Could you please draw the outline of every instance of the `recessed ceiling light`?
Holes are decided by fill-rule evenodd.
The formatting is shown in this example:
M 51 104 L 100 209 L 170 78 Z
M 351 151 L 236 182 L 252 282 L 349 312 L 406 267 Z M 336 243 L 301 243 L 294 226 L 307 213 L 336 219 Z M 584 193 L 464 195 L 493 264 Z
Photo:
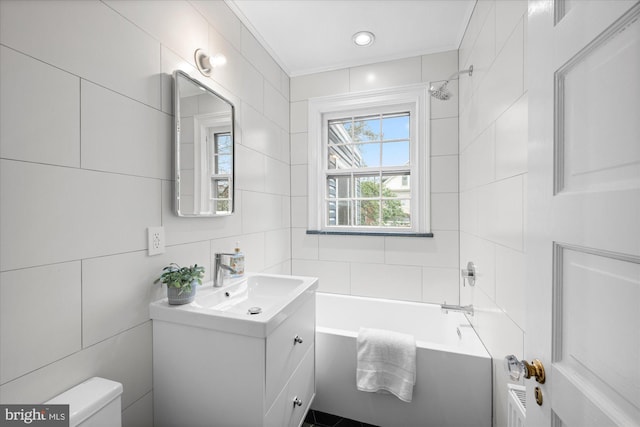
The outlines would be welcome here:
M 353 42 L 358 46 L 360 47 L 364 47 L 372 45 L 375 39 L 375 37 L 373 33 L 366 31 L 362 31 L 355 33 L 352 38 Z

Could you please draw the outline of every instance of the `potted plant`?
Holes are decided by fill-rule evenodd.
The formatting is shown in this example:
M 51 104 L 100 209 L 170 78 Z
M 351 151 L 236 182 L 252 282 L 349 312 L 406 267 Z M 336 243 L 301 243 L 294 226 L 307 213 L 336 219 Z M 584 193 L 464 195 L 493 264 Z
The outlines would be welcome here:
M 164 268 L 163 272 L 159 278 L 154 281 L 154 283 L 162 282 L 167 285 L 168 302 L 172 305 L 177 305 L 190 303 L 194 300 L 196 291 L 196 286 L 202 284 L 202 279 L 204 276 L 204 267 L 196 265 L 188 267 L 180 267 L 178 264 L 172 263 Z

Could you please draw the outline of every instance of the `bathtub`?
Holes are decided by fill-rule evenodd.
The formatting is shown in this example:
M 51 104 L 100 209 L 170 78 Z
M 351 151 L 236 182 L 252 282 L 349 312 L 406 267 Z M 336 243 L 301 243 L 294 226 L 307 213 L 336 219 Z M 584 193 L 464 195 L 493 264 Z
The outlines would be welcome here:
M 318 292 L 317 297 L 316 360 L 316 394 L 312 409 L 384 427 L 490 427 L 492 422 L 492 366 L 490 357 L 463 314 L 455 312 L 443 313 L 438 305 L 339 295 Z M 356 390 L 356 337 L 360 327 L 376 328 L 411 334 L 415 337 L 417 348 L 417 377 L 412 403 L 406 403 L 389 394 L 363 392 Z

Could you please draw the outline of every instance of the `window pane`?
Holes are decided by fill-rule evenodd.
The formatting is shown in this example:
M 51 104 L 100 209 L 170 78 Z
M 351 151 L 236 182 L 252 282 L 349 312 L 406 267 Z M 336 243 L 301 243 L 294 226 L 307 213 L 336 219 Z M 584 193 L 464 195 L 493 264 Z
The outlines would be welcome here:
M 328 150 L 328 169 L 348 169 L 353 168 L 354 159 L 353 146 L 347 145 L 341 145 L 339 146 L 330 146 Z
M 382 200 L 383 207 L 382 218 L 384 226 L 401 227 L 411 227 L 410 206 L 410 200 Z
M 215 134 L 215 140 L 216 144 L 215 151 L 218 154 L 231 154 L 231 148 L 232 146 L 231 141 L 231 137 L 230 133 L 225 133 L 221 134 Z
M 408 141 L 399 142 L 382 143 L 382 166 L 398 166 L 409 165 L 410 159 L 410 145 Z
M 356 213 L 355 217 L 357 226 L 380 226 L 380 200 L 358 200 L 355 202 L 356 206 Z
M 383 137 L 384 140 L 409 139 L 409 117 L 408 113 L 404 113 L 406 114 L 395 116 L 385 116 L 382 123 Z
M 354 119 L 353 128 L 353 142 L 361 142 L 376 141 L 380 140 L 380 116 L 375 116 L 373 117 L 359 117 Z
M 348 143 L 352 142 L 351 135 L 352 124 L 351 119 L 346 120 L 335 120 L 329 121 L 329 144 L 341 144 Z
M 350 190 L 350 176 L 329 176 L 327 180 L 327 198 L 349 198 L 351 193 Z
M 355 176 L 355 197 L 363 198 L 370 197 L 379 197 L 380 193 L 380 179 L 379 175 L 368 175 L 366 176 Z
M 212 181 L 212 189 L 211 198 L 217 199 L 222 198 L 229 198 L 229 179 L 221 179 L 213 178 Z
M 410 198 L 410 176 L 401 174 L 397 175 L 390 175 L 384 174 L 382 182 L 382 197 L 393 197 Z
M 355 165 L 357 167 L 380 167 L 380 153 L 381 145 L 378 143 L 373 143 L 371 144 L 359 144 L 355 145 L 355 151 L 354 153 L 356 158 Z
M 346 226 L 350 225 L 350 201 L 329 201 L 327 205 L 328 210 L 327 214 L 328 224 L 326 225 L 335 226 Z
M 232 155 L 218 155 L 215 159 L 215 165 L 213 173 L 216 174 L 227 174 L 227 175 L 231 174 L 232 164 Z
M 225 213 L 230 211 L 230 201 L 224 200 L 218 200 L 220 201 L 216 201 L 216 209 L 217 213 Z

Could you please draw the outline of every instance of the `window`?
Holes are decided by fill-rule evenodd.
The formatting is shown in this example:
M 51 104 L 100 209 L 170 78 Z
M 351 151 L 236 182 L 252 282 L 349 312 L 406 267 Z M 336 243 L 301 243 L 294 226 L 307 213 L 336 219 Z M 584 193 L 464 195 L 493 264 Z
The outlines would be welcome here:
M 429 235 L 428 182 L 428 95 L 424 86 L 309 100 L 309 233 L 344 233 Z
M 207 129 L 210 133 L 207 139 L 209 143 L 208 149 L 210 158 L 209 164 L 211 169 L 209 173 L 211 181 L 210 192 L 210 201 L 213 205 L 215 212 L 219 214 L 229 212 L 231 203 L 230 190 L 232 178 L 232 146 L 231 133 L 227 131 L 221 132 L 216 132 L 215 126 Z

